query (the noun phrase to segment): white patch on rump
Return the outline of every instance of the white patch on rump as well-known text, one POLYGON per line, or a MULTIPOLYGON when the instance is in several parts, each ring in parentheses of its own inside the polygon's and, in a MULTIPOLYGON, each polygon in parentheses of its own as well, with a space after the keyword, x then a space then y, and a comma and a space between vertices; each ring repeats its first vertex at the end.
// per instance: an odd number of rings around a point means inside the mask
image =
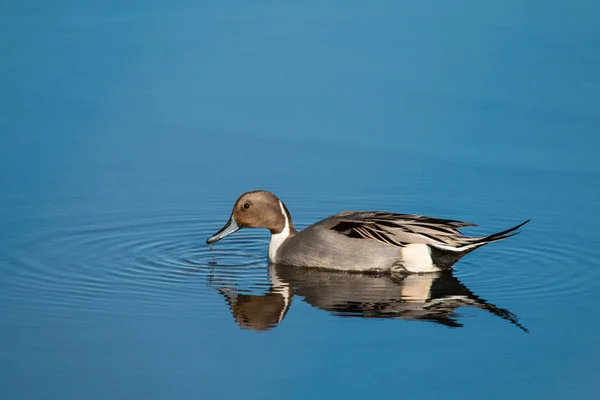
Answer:
POLYGON ((285 220, 285 225, 282 231, 276 234, 272 234, 271 237, 268 249, 268 257, 270 262, 276 262, 276 255, 279 248, 284 241, 289 237, 290 233, 288 217, 282 202, 279 201, 280 208, 285 220))
POLYGON ((402 248, 403 267, 410 272, 422 273, 439 271, 440 269, 433 264, 429 246, 425 244, 409 244, 402 248))

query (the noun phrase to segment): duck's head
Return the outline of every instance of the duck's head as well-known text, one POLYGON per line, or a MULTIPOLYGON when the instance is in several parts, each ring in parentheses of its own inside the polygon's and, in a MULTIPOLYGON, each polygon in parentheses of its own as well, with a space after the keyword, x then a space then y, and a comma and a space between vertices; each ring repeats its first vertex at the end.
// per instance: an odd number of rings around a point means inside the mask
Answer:
POLYGON ((207 244, 212 244, 233 233, 242 228, 264 228, 269 229, 272 234, 276 234, 280 233, 285 229, 293 230, 291 219, 289 212, 281 200, 271 192, 260 190, 243 193, 238 199, 235 204, 231 215, 225 226, 207 240, 207 244))

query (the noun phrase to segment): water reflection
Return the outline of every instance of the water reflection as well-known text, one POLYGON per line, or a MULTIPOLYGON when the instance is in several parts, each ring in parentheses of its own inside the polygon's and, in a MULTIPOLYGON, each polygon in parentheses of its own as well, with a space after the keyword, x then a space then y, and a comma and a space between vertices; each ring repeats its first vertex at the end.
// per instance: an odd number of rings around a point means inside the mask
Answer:
POLYGON ((291 305, 295 294, 309 304, 338 316, 370 318, 393 318, 416 321, 428 321, 455 328, 464 326, 459 320, 460 315, 456 310, 461 307, 473 307, 485 310, 513 324, 524 331, 529 332, 518 320, 517 316, 508 310, 498 307, 473 293, 449 271, 418 275, 370 275, 329 271, 324 271, 270 264, 268 269, 270 282, 267 292, 259 295, 243 293, 235 287, 218 287, 219 292, 224 296, 232 311, 234 319, 243 329, 264 330, 276 327, 284 318, 291 305))

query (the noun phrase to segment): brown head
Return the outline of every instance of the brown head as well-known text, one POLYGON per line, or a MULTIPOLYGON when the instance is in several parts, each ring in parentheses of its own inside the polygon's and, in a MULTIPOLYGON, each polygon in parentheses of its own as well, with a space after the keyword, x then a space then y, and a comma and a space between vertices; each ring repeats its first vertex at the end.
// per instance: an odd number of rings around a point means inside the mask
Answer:
POLYGON ((282 232, 287 226, 291 232, 295 232, 289 212, 283 203, 271 192, 259 190, 259 191, 246 192, 239 197, 234 206, 230 219, 224 227, 207 240, 207 244, 212 244, 242 228, 266 228, 270 230, 272 234, 277 234, 282 232))

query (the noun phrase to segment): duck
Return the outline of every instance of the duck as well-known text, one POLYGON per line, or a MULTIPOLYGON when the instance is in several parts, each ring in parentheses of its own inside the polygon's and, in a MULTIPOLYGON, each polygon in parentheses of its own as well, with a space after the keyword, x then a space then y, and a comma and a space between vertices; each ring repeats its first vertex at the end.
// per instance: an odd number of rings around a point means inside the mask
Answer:
POLYGON ((435 218, 420 215, 375 211, 344 211, 330 216, 299 231, 295 229, 289 210, 275 194, 265 190, 257 190, 244 193, 237 199, 227 223, 217 232, 205 241, 211 245, 243 228, 267 228, 270 232, 270 241, 268 247, 268 261, 275 264, 350 272, 431 273, 449 269, 465 255, 490 243, 500 241, 520 233, 519 229, 530 220, 500 232, 484 236, 466 236, 458 229, 477 225, 456 220, 435 218))

